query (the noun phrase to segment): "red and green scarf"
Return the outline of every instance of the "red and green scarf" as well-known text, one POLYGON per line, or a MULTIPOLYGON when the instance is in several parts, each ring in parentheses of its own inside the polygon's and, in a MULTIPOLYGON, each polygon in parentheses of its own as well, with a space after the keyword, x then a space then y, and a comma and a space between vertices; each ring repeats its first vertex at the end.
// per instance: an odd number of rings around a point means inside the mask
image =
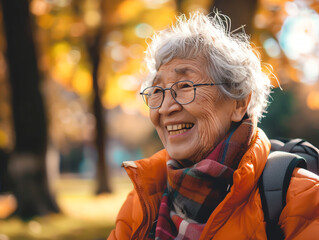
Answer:
POLYGON ((160 205, 158 219, 155 232, 155 239, 160 240, 177 239, 181 240, 185 239, 199 239, 202 231, 209 217, 213 211, 225 197, 232 183, 233 172, 237 168, 240 161, 244 154, 247 150, 253 137, 254 129, 253 122, 249 119, 244 120, 225 137, 207 157, 191 167, 185 168, 178 162, 174 160, 168 160, 167 165, 168 180, 167 187, 163 195, 160 205))

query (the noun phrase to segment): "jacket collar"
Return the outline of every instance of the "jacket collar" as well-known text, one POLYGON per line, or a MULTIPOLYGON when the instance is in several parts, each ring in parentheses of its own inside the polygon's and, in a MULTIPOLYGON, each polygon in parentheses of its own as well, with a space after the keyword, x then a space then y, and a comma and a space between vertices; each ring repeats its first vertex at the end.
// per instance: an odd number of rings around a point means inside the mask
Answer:
POLYGON ((140 224, 140 225, 132 237, 132 239, 146 239, 148 230, 152 227, 157 216, 160 201, 166 185, 167 174, 166 171, 166 163, 168 156, 166 150, 162 150, 149 158, 140 160, 133 162, 123 162, 124 167, 132 181, 140 202, 142 209, 142 218, 137 220, 140 224))
POLYGON ((145 194, 153 195, 158 192, 163 192, 163 185, 165 189, 167 178, 166 163, 168 159, 168 152, 164 149, 155 154, 149 158, 141 159, 142 160, 123 162, 122 166, 126 169, 126 170, 133 183, 136 181, 136 177, 140 179, 144 186, 144 190, 146 190, 145 194), (134 173, 135 176, 133 176, 133 171, 134 173))
MULTIPOLYGON (((255 136, 249 148, 241 160, 237 170, 234 172, 233 179, 233 184, 230 191, 223 201, 218 206, 211 215, 207 222, 200 239, 210 239, 227 220, 236 208, 244 202, 256 186, 266 163, 270 148, 270 143, 266 135, 261 129, 257 129, 255 136)), ((166 186, 167 177, 166 168, 166 163, 168 156, 166 150, 162 150, 151 157, 133 162, 123 162, 123 165, 132 181, 136 190, 137 190, 140 198, 141 204, 146 204, 145 211, 145 217, 147 217, 148 224, 152 224, 158 211, 158 206, 163 192, 166 186)))

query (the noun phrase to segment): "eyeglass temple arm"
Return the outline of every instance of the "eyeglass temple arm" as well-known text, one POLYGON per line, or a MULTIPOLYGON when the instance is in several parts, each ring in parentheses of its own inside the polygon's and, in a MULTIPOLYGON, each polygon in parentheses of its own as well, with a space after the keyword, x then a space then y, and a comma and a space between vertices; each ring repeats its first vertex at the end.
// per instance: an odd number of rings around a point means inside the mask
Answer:
POLYGON ((199 86, 207 86, 222 85, 227 83, 203 83, 201 84, 195 84, 193 85, 194 87, 199 86))

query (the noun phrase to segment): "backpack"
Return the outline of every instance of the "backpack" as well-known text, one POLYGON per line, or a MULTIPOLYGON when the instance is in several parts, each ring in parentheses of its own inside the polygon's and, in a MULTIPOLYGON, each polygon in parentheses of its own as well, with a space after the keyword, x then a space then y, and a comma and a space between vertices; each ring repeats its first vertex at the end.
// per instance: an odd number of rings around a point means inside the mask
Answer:
POLYGON ((286 206, 286 196, 293 171, 296 167, 304 168, 316 174, 319 174, 319 149, 308 142, 301 139, 271 139, 271 152, 268 157, 264 170, 258 184, 259 188, 266 226, 267 239, 284 239, 284 235, 278 224, 279 217, 283 208, 286 206))

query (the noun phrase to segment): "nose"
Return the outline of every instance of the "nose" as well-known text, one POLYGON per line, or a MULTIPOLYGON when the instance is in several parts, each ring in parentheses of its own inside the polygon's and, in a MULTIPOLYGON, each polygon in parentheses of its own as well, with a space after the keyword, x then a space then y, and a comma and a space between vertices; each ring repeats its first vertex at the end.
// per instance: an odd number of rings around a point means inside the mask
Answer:
POLYGON ((159 113, 168 115, 174 112, 180 111, 182 109, 182 105, 176 102, 174 98, 173 97, 174 94, 176 94, 174 90, 170 89, 170 90, 165 92, 164 98, 162 104, 159 109, 159 113))

